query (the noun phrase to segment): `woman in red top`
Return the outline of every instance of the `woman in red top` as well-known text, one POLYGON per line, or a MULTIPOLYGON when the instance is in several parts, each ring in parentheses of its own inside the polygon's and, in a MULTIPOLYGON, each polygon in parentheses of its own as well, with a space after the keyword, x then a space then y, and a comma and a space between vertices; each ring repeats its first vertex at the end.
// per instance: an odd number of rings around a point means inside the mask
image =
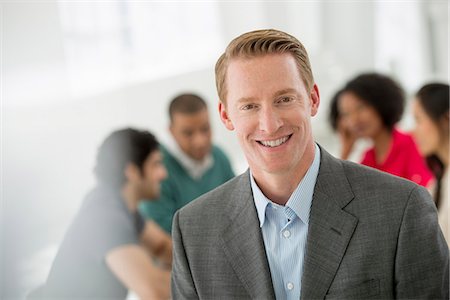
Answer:
POLYGON ((347 159, 353 150, 355 142, 361 138, 367 138, 373 143, 372 147, 365 152, 361 163, 374 168, 411 180, 423 186, 428 186, 433 176, 427 167, 424 159, 420 154, 416 145, 411 135, 400 131, 395 126, 402 116, 405 101, 403 91, 399 85, 389 77, 374 73, 360 75, 348 82, 334 97, 331 102, 330 119, 333 128, 338 131, 342 145, 341 158, 347 159))

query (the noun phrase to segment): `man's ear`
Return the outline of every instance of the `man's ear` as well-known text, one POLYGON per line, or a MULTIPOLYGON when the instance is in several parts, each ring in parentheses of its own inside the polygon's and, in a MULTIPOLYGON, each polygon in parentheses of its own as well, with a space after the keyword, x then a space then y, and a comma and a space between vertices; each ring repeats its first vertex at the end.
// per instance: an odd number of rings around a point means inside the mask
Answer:
POLYGON ((140 178, 140 171, 138 167, 133 163, 127 163, 126 168, 125 166, 124 173, 126 178, 128 182, 132 182, 135 181, 140 178))
POLYGON ((315 116, 317 114, 320 103, 320 97, 318 88, 316 84, 315 83, 310 93, 311 105, 311 116, 315 116))
POLYGON ((222 103, 222 101, 219 101, 219 103, 218 107, 221 120, 225 126, 228 130, 234 130, 234 126, 232 123, 231 119, 230 119, 226 110, 225 104, 222 103))

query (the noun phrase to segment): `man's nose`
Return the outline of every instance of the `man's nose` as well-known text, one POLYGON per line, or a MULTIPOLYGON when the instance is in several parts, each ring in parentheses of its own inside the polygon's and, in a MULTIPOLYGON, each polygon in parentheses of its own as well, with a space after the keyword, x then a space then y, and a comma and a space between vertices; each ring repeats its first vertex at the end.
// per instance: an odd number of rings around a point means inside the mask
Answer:
POLYGON ((282 126, 283 122, 281 117, 277 111, 274 108, 270 107, 263 107, 260 111, 259 119, 259 123, 260 129, 261 130, 267 133, 273 133, 275 132, 282 126))
POLYGON ((207 146, 209 142, 209 135, 205 133, 201 132, 198 132, 193 136, 192 141, 193 145, 195 145, 195 147, 200 148, 207 146))

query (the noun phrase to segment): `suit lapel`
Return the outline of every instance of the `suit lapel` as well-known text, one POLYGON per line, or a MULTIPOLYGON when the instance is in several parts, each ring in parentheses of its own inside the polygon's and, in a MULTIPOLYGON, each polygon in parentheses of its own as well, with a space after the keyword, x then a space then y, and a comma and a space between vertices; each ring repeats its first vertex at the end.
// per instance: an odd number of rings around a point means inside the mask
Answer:
POLYGON ((347 213, 343 209, 354 197, 346 177, 341 163, 321 148, 321 163, 314 193, 310 216, 309 229, 306 248, 304 269, 302 279, 302 286, 301 299, 323 299, 333 280, 358 222, 357 218, 347 213))
POLYGON ((242 175, 237 189, 233 191, 230 197, 227 212, 230 211, 230 221, 229 225, 224 231, 222 237, 224 251, 226 256, 241 282, 248 292, 251 298, 264 299, 274 299, 275 297, 270 272, 256 210, 253 199, 249 178, 249 171, 242 175))
MULTIPOLYGON (((340 264, 358 222, 357 218, 342 210, 354 197, 346 177, 341 163, 321 148, 321 162, 311 209, 303 275, 301 299, 323 299, 331 284, 340 264)), ((225 255, 252 299, 275 299, 271 276, 255 206, 253 200, 249 178, 249 172, 245 172, 241 177, 237 188, 230 195, 227 212, 231 212, 229 225, 222 234, 222 244, 225 255)))

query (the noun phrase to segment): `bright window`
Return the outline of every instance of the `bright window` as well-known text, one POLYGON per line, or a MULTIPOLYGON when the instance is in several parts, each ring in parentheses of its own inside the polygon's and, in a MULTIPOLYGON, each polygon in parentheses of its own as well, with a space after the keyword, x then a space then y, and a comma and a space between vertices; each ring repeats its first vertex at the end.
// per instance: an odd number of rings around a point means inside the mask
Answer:
POLYGON ((65 52, 71 91, 74 95, 83 95, 144 81, 155 79, 212 66, 219 55, 222 44, 217 5, 213 3, 147 2, 95 2, 85 3, 59 2, 65 52))

